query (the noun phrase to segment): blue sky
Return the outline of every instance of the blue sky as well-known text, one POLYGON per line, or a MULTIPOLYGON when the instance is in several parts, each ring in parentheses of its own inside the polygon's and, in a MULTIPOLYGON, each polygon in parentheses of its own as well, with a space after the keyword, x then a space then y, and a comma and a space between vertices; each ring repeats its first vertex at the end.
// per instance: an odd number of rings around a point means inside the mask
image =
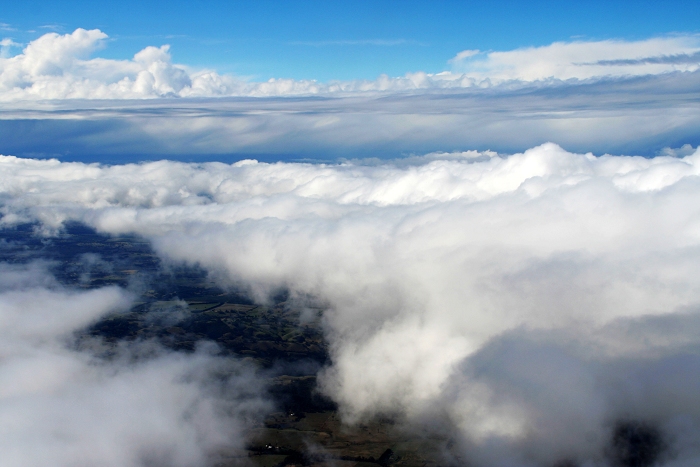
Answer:
POLYGON ((437 72, 445 69, 448 60, 463 49, 508 50, 526 46, 541 46, 557 41, 615 39, 633 40, 674 33, 696 33, 700 31, 700 7, 694 1, 589 1, 585 2, 519 1, 472 2, 460 1, 364 1, 342 2, 318 1, 213 1, 194 4, 178 0, 162 2, 128 0, 116 2, 72 1, 40 1, 6 2, 0 13, 0 22, 6 26, 1 35, 23 45, 49 31, 68 33, 77 28, 100 29, 111 37, 100 57, 127 59, 146 46, 168 44, 175 62, 261 80, 274 77, 326 80, 373 79, 383 73, 396 76, 415 71, 437 72))

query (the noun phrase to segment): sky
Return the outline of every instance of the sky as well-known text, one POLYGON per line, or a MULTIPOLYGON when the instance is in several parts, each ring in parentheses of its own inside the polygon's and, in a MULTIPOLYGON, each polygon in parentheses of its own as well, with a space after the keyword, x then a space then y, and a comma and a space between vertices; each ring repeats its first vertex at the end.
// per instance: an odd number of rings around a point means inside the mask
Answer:
MULTIPOLYGON (((36 237, 48 242, 74 221, 107 235, 135 234, 147 240, 162 262, 200 267, 224 287, 239 287, 256 303, 265 304, 282 288, 300 307, 323 304, 322 328, 330 353, 330 363, 318 372, 318 390, 338 403, 341 418, 351 425, 391 414, 407 429, 430 429, 453 440, 460 457, 476 467, 627 466, 610 454, 616 426, 652 427, 668 448, 658 460, 665 467, 688 467, 700 464, 700 211, 700 8, 693 2, 264 2, 154 3, 142 2, 33 2, 3 6, 0 20, 0 228, 11 229, 30 224, 36 237)), ((222 359, 210 343, 187 355, 146 342, 120 343, 118 359, 101 361, 99 348, 78 348, 70 337, 97 319, 129 308, 136 299, 128 288, 71 289, 58 283, 45 262, 0 263, 0 450, 11 453, 11 466, 91 463, 121 467, 206 465, 221 445, 245 446, 251 423, 273 410, 259 375, 245 361, 222 359), (70 418, 69 436, 55 436, 70 418), (146 407, 153 425, 140 423, 146 407), (231 378, 219 382, 222 364, 231 378)))
POLYGON ((585 2, 563 5, 552 2, 210 2, 196 8, 187 3, 117 2, 32 3, 31 8, 10 5, 1 12, 0 73, 0 137, 0 153, 67 160, 118 162, 161 159, 234 161, 243 159, 332 161, 361 158, 393 158, 439 151, 491 150, 510 154, 552 141, 572 151, 653 156, 688 145, 698 146, 697 72, 700 67, 699 9, 692 2, 585 2), (659 113, 667 116, 663 126, 656 120, 659 113))
POLYGON ((102 30, 112 38, 104 56, 111 58, 127 58, 148 45, 171 44, 175 62, 263 80, 281 78, 328 80, 374 79, 381 74, 396 76, 415 71, 439 72, 456 53, 464 49, 509 50, 521 47, 546 45, 556 41, 616 39, 634 40, 665 34, 700 32, 697 3, 690 1, 651 2, 605 1, 563 2, 545 1, 505 1, 483 2, 459 1, 366 1, 338 2, 316 1, 208 1, 197 5, 177 0, 166 4, 151 1, 65 2, 33 1, 6 5, 0 15, 7 36, 23 44, 48 31, 67 33, 80 28, 102 30))

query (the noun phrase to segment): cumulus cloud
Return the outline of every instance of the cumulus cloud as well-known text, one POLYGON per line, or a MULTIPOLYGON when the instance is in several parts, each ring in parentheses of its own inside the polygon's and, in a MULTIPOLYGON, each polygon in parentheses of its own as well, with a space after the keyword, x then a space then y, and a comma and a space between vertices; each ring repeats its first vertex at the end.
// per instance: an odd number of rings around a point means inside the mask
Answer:
POLYGON ((168 45, 146 47, 129 60, 117 60, 88 57, 91 53, 103 47, 107 35, 99 30, 78 29, 69 34, 48 33, 31 42, 17 55, 9 56, 9 47, 19 45, 9 40, 3 40, 0 61, 0 99, 5 101, 35 99, 126 99, 176 96, 183 97, 237 95, 258 95, 316 94, 320 88, 315 82, 274 79, 261 83, 251 83, 209 70, 194 71, 185 66, 172 63, 168 45))
POLYGON ((103 46, 107 35, 99 30, 78 29, 70 34, 48 33, 29 43, 19 55, 0 59, 0 90, 4 99, 59 98, 135 98, 174 94, 191 85, 190 76, 180 67, 176 67, 171 64, 167 45, 160 47, 148 47, 136 54, 132 60, 89 59, 89 55, 103 46))
POLYGON ((261 397, 261 386, 251 369, 233 360, 219 358, 208 348, 187 356, 169 352, 149 343, 121 345, 108 360, 97 356, 90 348, 100 349, 100 341, 76 345, 74 334, 108 313, 125 309, 132 303, 129 294, 115 286, 87 291, 71 291, 60 286, 40 262, 23 265, 0 264, 0 448, 3 453, 2 464, 8 466, 46 466, 99 465, 124 467, 153 465, 196 466, 209 464, 220 449, 243 446, 247 419, 252 420, 268 407, 261 397))
POLYGON ((324 83, 313 80, 298 80, 274 78, 264 82, 256 82, 218 73, 212 70, 192 70, 186 66, 172 63, 168 45, 146 47, 129 60, 115 60, 89 57, 91 53, 104 46, 107 35, 99 30, 78 29, 69 34, 48 33, 31 42, 17 55, 9 56, 10 46, 18 45, 7 39, 3 40, 0 58, 0 100, 87 98, 92 99, 149 98, 168 96, 189 97, 238 96, 343 95, 361 93, 380 93, 488 87, 505 83, 511 86, 567 80, 584 80, 615 77, 626 77, 696 71, 700 62, 700 43, 697 36, 662 37, 636 41, 561 42, 546 46, 504 51, 481 52, 477 50, 464 50, 449 61, 453 69, 431 73, 423 71, 410 72, 398 77, 380 76, 375 80, 333 81, 324 83))
POLYGON ((698 367, 700 214, 696 200, 700 193, 700 152, 686 149, 654 158, 570 153, 551 143, 512 155, 473 151, 457 154, 434 154, 405 161, 337 164, 265 163, 249 160, 233 164, 161 162, 108 166, 3 157, 0 161, 3 225, 37 220, 51 231, 67 220, 78 220, 106 233, 136 232, 150 239, 162 258, 202 266, 224 284, 242 286, 260 303, 284 287, 301 303, 308 297, 325 306, 323 324, 333 363, 320 374, 321 389, 335 400, 348 423, 387 413, 420 426, 440 426, 459 441, 451 454, 479 465, 551 465, 569 460, 593 466, 615 457, 615 443, 626 431, 648 427, 668 444, 669 465, 694 465, 700 457, 700 391, 695 376, 698 367))

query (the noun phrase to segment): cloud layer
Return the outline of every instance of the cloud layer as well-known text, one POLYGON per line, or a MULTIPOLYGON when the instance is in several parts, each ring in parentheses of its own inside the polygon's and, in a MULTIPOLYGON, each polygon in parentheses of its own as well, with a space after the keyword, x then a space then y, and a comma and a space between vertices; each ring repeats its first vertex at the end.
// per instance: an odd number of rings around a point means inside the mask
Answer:
POLYGON ((261 397, 261 385, 251 369, 236 361, 220 359, 206 348, 192 355, 172 354, 150 343, 121 345, 107 361, 96 354, 105 350, 100 341, 83 341, 76 346, 74 332, 84 328, 106 314, 128 308, 132 300, 127 292, 115 287, 73 292, 62 287, 47 273, 42 263, 23 265, 0 264, 0 449, 3 453, 2 464, 9 467, 94 465, 136 467, 149 465, 198 466, 209 464, 222 448, 242 448, 248 420, 253 420, 269 407, 261 397))
POLYGON ((27 156, 59 157, 70 160, 123 162, 162 157, 195 159, 237 160, 252 156, 274 160, 360 158, 393 158, 408 154, 475 149, 513 153, 553 140, 567 149, 582 152, 655 155, 665 148, 699 144, 700 107, 695 97, 700 90, 699 71, 614 81, 603 81, 574 85, 485 90, 473 88, 452 92, 407 95, 283 98, 168 99, 91 101, 27 102, 7 103, 0 119, 0 148, 5 153, 27 156))
POLYGON ((129 61, 88 57, 104 45, 107 35, 99 30, 78 29, 69 34, 48 33, 31 42, 17 55, 9 56, 10 46, 18 45, 8 39, 3 39, 0 57, 0 101, 35 99, 125 99, 176 96, 183 97, 333 95, 488 87, 505 83, 512 87, 533 82, 550 84, 566 80, 583 80, 697 71, 700 63, 700 41, 697 36, 664 37, 637 41, 610 41, 555 43, 548 46, 504 51, 483 52, 472 50, 461 51, 450 62, 453 69, 435 73, 411 72, 401 77, 380 76, 376 80, 337 81, 322 83, 313 80, 271 79, 265 82, 256 82, 218 73, 211 70, 192 70, 185 66, 172 63, 168 46, 150 46, 137 53, 129 61))
POLYGON ((477 50, 466 50, 459 53, 450 61, 456 71, 462 71, 464 75, 480 82, 486 80, 493 82, 515 81, 580 80, 604 77, 623 77, 658 74, 681 71, 697 71, 700 64, 700 39, 696 36, 681 36, 677 37, 657 38, 637 41, 594 41, 558 42, 547 46, 523 48, 510 51, 481 52, 477 50))
POLYGON ((549 465, 569 459, 589 465, 605 465, 617 427, 627 422, 656 427, 670 446, 668 465, 691 466, 700 459, 700 382, 694 376, 700 363, 699 317, 700 211, 694 200, 700 195, 700 153, 685 148, 678 156, 649 158, 569 153, 552 143, 509 156, 488 152, 440 154, 381 164, 348 163, 337 165, 255 162, 192 164, 168 162, 107 166, 2 157, 0 161, 3 225, 38 220, 49 235, 67 220, 78 220, 107 233, 135 232, 149 238, 163 259, 203 266, 224 285, 243 287, 260 303, 284 287, 302 305, 306 299, 325 306, 324 327, 333 362, 321 375, 321 389, 336 400, 349 423, 384 413, 417 425, 447 431, 459 441, 451 453, 479 465, 549 465))

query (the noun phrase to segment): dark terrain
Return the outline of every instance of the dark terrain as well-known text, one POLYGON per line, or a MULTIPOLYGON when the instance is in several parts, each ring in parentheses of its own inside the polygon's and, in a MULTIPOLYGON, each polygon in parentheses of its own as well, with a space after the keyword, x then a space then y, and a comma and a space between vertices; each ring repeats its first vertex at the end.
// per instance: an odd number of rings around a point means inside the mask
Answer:
POLYGON ((243 456, 259 466, 312 465, 336 465, 340 466, 437 465, 437 446, 444 444, 442 439, 424 440, 401 434, 390 420, 376 420, 368 424, 351 427, 342 424, 334 403, 316 391, 316 372, 330 361, 320 326, 321 308, 310 319, 308 308, 303 321, 282 290, 268 306, 256 305, 241 291, 223 289, 207 276, 206 271, 190 266, 164 264, 153 252, 148 241, 136 236, 106 236, 80 224, 68 224, 59 236, 45 237, 37 235, 33 224, 0 230, 0 262, 19 264, 39 260, 48 262, 49 269, 61 284, 70 287, 89 289, 109 285, 117 285, 135 291, 140 298, 130 311, 106 317, 83 331, 81 337, 98 337, 110 345, 125 340, 155 340, 174 351, 191 352, 200 341, 215 341, 221 353, 253 361, 269 379, 269 392, 278 407, 255 432, 247 452, 222 453, 221 466, 238 465, 243 456))

